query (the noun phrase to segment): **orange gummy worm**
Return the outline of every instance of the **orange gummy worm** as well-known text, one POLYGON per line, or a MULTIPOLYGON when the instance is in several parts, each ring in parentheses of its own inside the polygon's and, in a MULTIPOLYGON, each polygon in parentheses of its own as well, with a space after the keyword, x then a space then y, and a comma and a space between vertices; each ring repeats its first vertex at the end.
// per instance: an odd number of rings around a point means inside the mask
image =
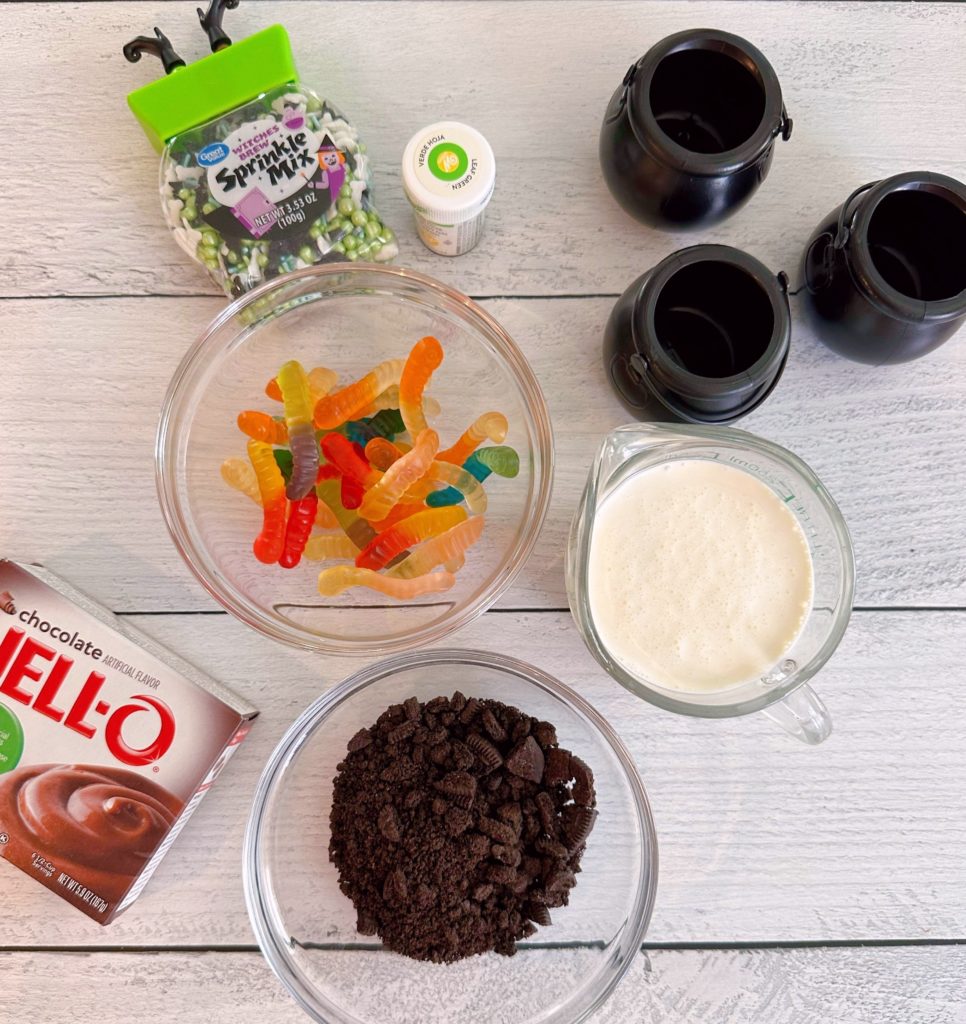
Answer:
POLYGON ((421 511, 401 521, 375 537, 356 557, 356 564, 359 568, 380 569, 409 547, 445 531, 467 518, 466 512, 461 506, 450 506, 421 511))
POLYGON ((288 443, 288 429, 285 422, 276 420, 270 415, 264 412, 253 410, 246 410, 239 413, 237 420, 237 424, 240 430, 250 438, 272 445, 284 445, 288 443))
POLYGON ((466 550, 480 539, 484 526, 484 516, 474 516, 452 527, 443 533, 427 540, 414 549, 412 553, 388 572, 391 577, 410 578, 423 575, 439 565, 461 558, 466 550))
POLYGON ((359 380, 333 393, 320 398, 315 407, 313 419, 317 428, 332 430, 356 416, 380 394, 390 386, 399 382, 404 364, 402 360, 394 359, 381 363, 359 380))
POLYGON ((495 444, 500 444, 505 440, 508 429, 508 420, 502 413, 491 411, 483 414, 467 429, 454 445, 438 454, 437 459, 457 465, 462 466, 465 461, 484 440, 488 439, 495 444))
POLYGON ((377 534, 385 531, 399 522, 427 508, 423 501, 417 502, 401 502, 395 505, 390 513, 382 520, 372 521, 371 526, 377 534))
POLYGON ((447 590, 455 584, 456 579, 454 575, 448 572, 438 572, 409 579, 392 578, 370 570, 346 565, 325 568, 319 575, 318 590, 324 596, 333 596, 351 587, 362 586, 375 590, 395 599, 404 599, 447 590))
POLYGON ((315 525, 327 529, 336 529, 339 525, 338 521, 332 511, 325 502, 320 500, 317 508, 315 520, 315 525))
POLYGON ((426 428, 417 436, 413 449, 396 460, 386 471, 378 482, 367 491, 359 510, 361 516, 370 521, 384 519, 399 501, 407 490, 423 477, 432 463, 438 447, 439 439, 435 431, 426 428))
POLYGON ((411 437, 415 439, 427 426, 422 398, 425 389, 431 376, 443 361, 443 350, 439 341, 433 336, 426 336, 415 344, 407 359, 399 381, 399 409, 404 424, 411 437))
POLYGON ((383 471, 387 470, 390 466, 402 456, 402 450, 386 438, 380 436, 370 439, 365 447, 365 454, 371 466, 383 471))

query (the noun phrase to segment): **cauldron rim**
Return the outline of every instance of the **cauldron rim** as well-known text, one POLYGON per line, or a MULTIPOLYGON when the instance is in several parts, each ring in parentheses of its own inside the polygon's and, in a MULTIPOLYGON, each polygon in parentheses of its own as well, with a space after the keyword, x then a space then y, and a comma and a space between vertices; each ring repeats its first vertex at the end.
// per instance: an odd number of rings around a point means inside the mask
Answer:
POLYGON ((655 43, 636 64, 627 94, 628 122, 639 144, 667 166, 700 177, 732 174, 754 164, 768 151, 789 121, 784 110, 780 82, 771 64, 760 50, 743 37, 717 29, 698 28, 672 34, 655 43), (738 146, 716 153, 699 153, 682 146, 665 133, 656 118, 650 104, 651 83, 659 64, 671 54, 688 50, 705 50, 724 53, 743 65, 757 80, 764 94, 764 110, 756 130, 738 146))
POLYGON ((868 240, 869 227, 879 205, 887 197, 902 191, 924 191, 944 198, 966 215, 966 185, 954 178, 936 172, 912 171, 880 179, 859 201, 848 232, 845 248, 850 273, 863 294, 883 312, 892 317, 913 322, 940 322, 957 319, 966 313, 966 286, 957 293, 941 299, 926 300, 918 299, 894 288, 885 278, 876 266, 868 240))

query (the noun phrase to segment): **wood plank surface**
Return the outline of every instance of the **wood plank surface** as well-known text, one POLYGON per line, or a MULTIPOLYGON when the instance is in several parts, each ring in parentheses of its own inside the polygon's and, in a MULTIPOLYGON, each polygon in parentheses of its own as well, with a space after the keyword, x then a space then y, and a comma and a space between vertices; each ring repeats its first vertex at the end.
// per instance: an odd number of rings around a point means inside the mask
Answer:
MULTIPOLYGON (((241 38, 277 20, 289 28, 301 76, 339 105, 358 126, 373 155, 377 204, 401 237, 400 263, 435 274, 472 295, 617 293, 647 267, 682 245, 711 240, 737 245, 794 277, 802 248, 816 223, 858 185, 884 175, 921 168, 963 175, 966 110, 961 85, 966 68, 966 19, 961 5, 821 3, 643 3, 584 0, 559 4, 450 2, 434 3, 287 2, 242 5, 225 20, 231 36, 241 38), (776 69, 795 128, 790 143, 779 143, 770 177, 745 212, 711 231, 683 235, 657 232, 636 224, 621 212, 604 187, 597 163, 597 136, 606 103, 629 65, 665 34, 701 25, 726 27, 756 43, 776 69), (488 135, 496 153, 499 178, 484 242, 472 253, 455 261, 431 255, 417 241, 399 182, 398 166, 405 143, 416 129, 445 117, 466 120, 488 135)), ((125 105, 125 93, 157 78, 161 68, 151 57, 132 68, 120 56, 122 42, 160 23, 189 61, 207 52, 192 0, 186 2, 3 4, 0 19, 7 50, 0 69, 0 91, 15 98, 29 82, 29 102, 3 104, 0 117, 3 138, 47 139, 40 189, 37 144, 14 146, 6 154, 4 195, 0 198, 0 295, 213 293, 204 272, 187 261, 163 226, 156 189, 157 158, 125 105)))
MULTIPOLYGON (((681 1020, 709 1024, 748 1024, 751 1020, 779 1024, 962 1024, 966 1019, 966 951, 961 947, 909 947, 905 948, 830 948, 747 950, 656 950, 638 955, 625 979, 589 1024, 678 1024, 681 1020)), ((275 1024, 303 1024, 308 1018, 286 994, 257 953, 98 954, 0 953, 0 975, 4 986, 0 1023, 13 1024, 34 1020, 46 1024, 72 1024, 80 1020, 95 1020, 103 1024, 127 1024, 136 1019, 149 1019, 156 1024, 234 1024, 269 1020, 275 1024)), ((360 977, 369 977, 378 954, 331 954, 333 960, 348 960, 360 977)), ((397 1019, 408 1024, 429 1024, 436 1020, 457 1024, 468 1018, 453 1018, 444 999, 439 1014, 415 1020, 397 1006, 397 1019)), ((460 1006, 462 992, 446 990, 447 967, 435 967, 433 984, 460 1006)), ((556 969, 564 969, 568 951, 545 951, 556 969)), ((507 966, 496 960, 486 967, 499 978, 507 966)), ((520 1004, 526 1007, 528 993, 520 992, 520 1004)))
MULTIPOLYGON (((155 495, 153 449, 158 413, 167 384, 184 352, 220 307, 217 298, 14 300, 1 304, 4 330, 0 379, 7 383, 0 411, 0 480, 5 484, 0 512, 0 551, 13 558, 42 561, 117 611, 214 609, 215 604, 185 569, 165 529, 155 495)), ((738 425, 787 446, 809 463, 841 506, 854 538, 859 606, 966 606, 966 520, 961 507, 966 467, 966 417, 962 413, 962 381, 966 372, 966 344, 950 343, 925 360, 875 371, 839 358, 804 336, 795 343, 783 378, 772 398, 738 425)), ((483 303, 520 344, 541 383, 554 423, 557 456, 553 503, 537 549, 514 586, 500 601, 501 608, 566 607, 563 566, 570 523, 595 450, 606 432, 629 418, 606 383, 599 340, 613 300, 585 298, 564 300, 493 300, 483 303)))
MULTIPOLYGON (((966 842, 966 766, 962 752, 961 722, 966 706, 960 671, 966 652, 966 613, 857 612, 840 650, 813 683, 832 711, 833 737, 818 749, 802 746, 759 715, 728 722, 688 719, 644 705, 603 674, 583 647, 566 613, 490 613, 458 636, 462 646, 515 653, 575 687, 616 727, 633 754, 651 799, 661 849, 658 897, 648 941, 708 943, 896 939, 966 939, 966 880, 958 852, 966 842)), ((2 945, 220 945, 252 942, 241 889, 241 842, 254 787, 270 751, 299 712, 332 684, 360 667, 361 661, 291 652, 257 636, 227 616, 136 616, 134 622, 240 692, 263 710, 253 732, 187 827, 139 901, 107 929, 92 923, 8 865, 0 865, 5 912, 2 945)), ((620 822, 600 822, 597 841, 620 832, 620 822)), ((351 928, 338 940, 354 941, 351 928)))
MULTIPOLYGON (((225 19, 235 39, 278 21, 288 26, 303 80, 334 101, 358 126, 374 158, 376 202, 401 239, 399 262, 479 297, 522 347, 543 386, 555 425, 557 461, 553 505, 535 555, 495 610, 451 638, 449 644, 515 653, 573 685, 618 728, 643 776, 656 818, 661 858, 658 899, 645 950, 593 1024, 748 1024, 966 1024, 966 766, 961 733, 966 652, 966 419, 963 415, 964 335, 921 362, 874 371, 833 357, 802 322, 793 298, 793 351, 776 395, 739 426, 790 447, 815 469, 846 514, 856 551, 858 610, 839 651, 815 682, 836 723, 831 740, 815 750, 794 742, 760 715, 721 724, 672 716, 640 703, 605 676, 584 649, 564 608, 563 562, 569 523, 597 443, 626 417, 604 380, 599 338, 615 297, 641 272, 681 246, 712 240, 743 247, 797 283, 800 252, 815 224, 861 182, 920 167, 966 178, 966 8, 961 3, 571 0, 566 3, 481 0, 248 0, 225 19), (779 143, 770 175, 744 213, 707 232, 661 233, 633 223, 607 194, 596 159, 602 109, 628 66, 664 34, 704 24, 749 37, 774 64, 795 129, 790 143, 779 143), (417 240, 399 182, 398 159, 412 131, 441 117, 464 119, 488 135, 498 158, 498 182, 482 244, 457 261, 431 255, 417 240), (794 948, 664 948, 779 944, 794 948)), ((309 656, 262 639, 217 609, 183 566, 166 533, 153 491, 153 441, 162 395, 181 355, 225 301, 168 236, 156 197, 157 159, 126 107, 124 94, 158 75, 156 61, 126 65, 121 43, 159 23, 190 60, 205 52, 192 1, 1 3, 0 131, 8 141, 0 208, 0 555, 43 562, 98 598, 132 620, 264 709, 255 729, 131 911, 101 929, 8 865, 0 865, 0 1024, 122 1024, 137 1019, 190 1024, 307 1020, 254 950, 241 887, 241 839, 257 779, 271 750, 304 705, 367 661, 309 656)), ((391 956, 355 949, 333 954, 345 979, 366 978, 357 1007, 400 984, 391 956)), ((445 970, 433 984, 449 1024, 473 992, 445 970)), ((574 971, 579 952, 541 949, 551 973, 574 971)), ((620 836, 620 823, 601 821, 595 838, 603 847, 620 836)), ((496 963, 497 984, 515 976, 496 963)))

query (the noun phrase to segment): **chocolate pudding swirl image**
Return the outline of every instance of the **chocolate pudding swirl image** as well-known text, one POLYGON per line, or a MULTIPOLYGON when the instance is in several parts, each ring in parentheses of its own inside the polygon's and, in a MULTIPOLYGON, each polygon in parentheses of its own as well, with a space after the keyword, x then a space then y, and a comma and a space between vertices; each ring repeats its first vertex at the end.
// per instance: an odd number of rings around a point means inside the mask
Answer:
POLYGON ((5 777, 0 776, 0 831, 8 834, 8 843, 0 849, 1 854, 31 874, 44 876, 37 864, 37 855, 53 864, 54 872, 67 874, 110 904, 118 903, 179 816, 184 803, 157 783, 124 769, 106 766, 45 764, 19 768, 5 777))

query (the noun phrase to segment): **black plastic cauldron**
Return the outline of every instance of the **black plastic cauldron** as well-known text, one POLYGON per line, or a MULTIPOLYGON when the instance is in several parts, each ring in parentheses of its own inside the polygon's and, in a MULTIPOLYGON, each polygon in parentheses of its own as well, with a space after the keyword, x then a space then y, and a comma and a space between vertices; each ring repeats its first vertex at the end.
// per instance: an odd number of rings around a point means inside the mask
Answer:
POLYGON ((612 309, 604 334, 604 364, 611 382, 625 407, 639 419, 675 419, 706 424, 729 423, 760 405, 776 386, 785 365, 790 343, 790 318, 785 274, 774 275, 760 261, 743 251, 724 245, 699 245, 677 251, 633 282, 612 309))
POLYGON ((739 36, 711 29, 696 29, 674 34, 657 43, 628 71, 606 110, 599 141, 600 162, 608 187, 624 209, 642 221, 660 227, 706 226, 722 219, 744 204, 764 179, 771 163, 775 138, 788 139, 793 126, 784 109, 779 81, 771 65, 758 49, 739 36))
POLYGON ((899 363, 921 357, 942 344, 966 321, 966 185, 952 178, 931 172, 908 172, 862 186, 824 220, 812 236, 803 258, 806 305, 815 334, 829 347, 852 360, 877 365, 899 363))

